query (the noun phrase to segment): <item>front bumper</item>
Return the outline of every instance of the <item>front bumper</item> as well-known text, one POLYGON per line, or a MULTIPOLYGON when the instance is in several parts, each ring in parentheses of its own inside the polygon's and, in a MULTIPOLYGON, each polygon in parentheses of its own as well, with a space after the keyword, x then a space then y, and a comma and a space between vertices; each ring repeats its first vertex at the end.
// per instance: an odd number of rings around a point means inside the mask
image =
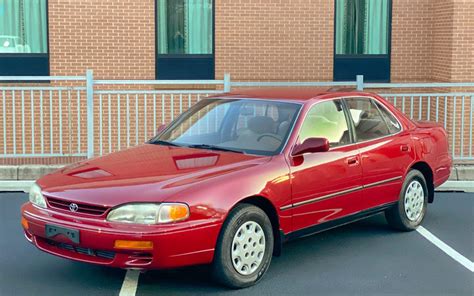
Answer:
POLYGON ((111 223, 101 220, 73 216, 55 212, 48 209, 41 209, 34 206, 30 203, 26 203, 21 208, 22 216, 28 223, 28 228, 24 229, 26 238, 42 251, 58 256, 78 261, 122 268, 153 269, 172 268, 200 264, 206 264, 212 262, 216 242, 222 223, 215 221, 208 221, 196 222, 190 221, 166 225, 134 225, 118 223, 111 223), (46 224, 78 230, 80 235, 80 243, 76 244, 62 234, 47 238, 45 231, 46 224), (153 241, 153 249, 140 251, 135 250, 117 249, 114 246, 116 240, 130 240, 153 241))

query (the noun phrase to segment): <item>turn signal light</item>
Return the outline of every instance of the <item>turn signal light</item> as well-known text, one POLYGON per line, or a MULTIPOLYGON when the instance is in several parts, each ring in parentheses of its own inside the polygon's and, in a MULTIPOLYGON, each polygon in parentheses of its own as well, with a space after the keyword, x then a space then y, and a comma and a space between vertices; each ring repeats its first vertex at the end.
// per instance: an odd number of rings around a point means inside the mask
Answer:
POLYGON ((21 219, 21 224, 25 230, 28 230, 29 227, 28 222, 23 216, 21 219))
POLYGON ((186 205, 176 204, 171 206, 170 205, 169 214, 169 218, 173 221, 177 221, 182 220, 187 218, 189 214, 188 208, 186 205))
POLYGON ((138 250, 152 250, 153 248, 153 242, 151 241, 141 241, 121 240, 116 240, 114 246, 115 248, 119 249, 138 250))

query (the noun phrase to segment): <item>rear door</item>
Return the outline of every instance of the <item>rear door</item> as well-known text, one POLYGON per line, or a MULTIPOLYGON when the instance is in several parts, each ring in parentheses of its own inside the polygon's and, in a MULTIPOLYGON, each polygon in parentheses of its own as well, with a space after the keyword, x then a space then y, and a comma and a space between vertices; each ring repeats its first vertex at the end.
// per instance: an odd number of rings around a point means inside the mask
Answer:
POLYGON ((362 172, 357 145, 353 143, 348 123, 349 115, 340 99, 318 102, 307 112, 298 134, 299 143, 310 137, 323 137, 328 139, 330 143, 330 150, 326 152, 305 154, 300 156, 290 158, 290 168, 292 180, 292 200, 293 226, 294 230, 298 230, 343 217, 361 210, 362 204, 361 184, 362 172))
POLYGON ((362 97, 345 99, 351 115, 354 132, 361 157, 362 171, 363 199, 365 205, 369 208, 378 206, 396 201, 400 192, 405 172, 414 159, 414 154, 410 134, 404 130, 399 122, 390 111, 386 109, 383 105, 372 98, 362 97))

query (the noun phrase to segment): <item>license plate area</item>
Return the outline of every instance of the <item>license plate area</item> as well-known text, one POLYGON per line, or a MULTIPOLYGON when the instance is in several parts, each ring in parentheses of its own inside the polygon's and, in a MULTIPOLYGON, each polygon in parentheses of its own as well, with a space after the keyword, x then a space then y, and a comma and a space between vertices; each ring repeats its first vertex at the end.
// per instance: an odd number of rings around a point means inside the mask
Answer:
POLYGON ((47 224, 45 227, 45 234, 47 238, 52 238, 56 236, 61 234, 63 235, 73 242, 77 244, 81 243, 80 242, 80 235, 79 230, 72 229, 64 227, 53 225, 47 224))

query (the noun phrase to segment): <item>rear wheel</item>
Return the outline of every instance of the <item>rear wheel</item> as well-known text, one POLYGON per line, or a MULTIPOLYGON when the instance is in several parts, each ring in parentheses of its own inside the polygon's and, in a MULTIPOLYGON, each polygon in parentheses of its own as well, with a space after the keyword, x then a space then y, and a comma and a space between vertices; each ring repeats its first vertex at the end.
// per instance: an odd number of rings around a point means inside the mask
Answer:
POLYGON ((223 226, 218 240, 214 257, 213 268, 213 276, 219 282, 231 288, 243 288, 253 285, 261 279, 267 270, 271 261, 274 241, 272 227, 270 220, 263 210, 253 205, 245 204, 240 204, 231 211, 223 226))
POLYGON ((411 231, 416 229, 421 223, 426 213, 428 201, 428 189, 425 178, 421 172, 417 170, 411 170, 407 175, 401 190, 398 203, 390 209, 386 210, 385 215, 389 225, 399 230, 406 231, 411 231))

